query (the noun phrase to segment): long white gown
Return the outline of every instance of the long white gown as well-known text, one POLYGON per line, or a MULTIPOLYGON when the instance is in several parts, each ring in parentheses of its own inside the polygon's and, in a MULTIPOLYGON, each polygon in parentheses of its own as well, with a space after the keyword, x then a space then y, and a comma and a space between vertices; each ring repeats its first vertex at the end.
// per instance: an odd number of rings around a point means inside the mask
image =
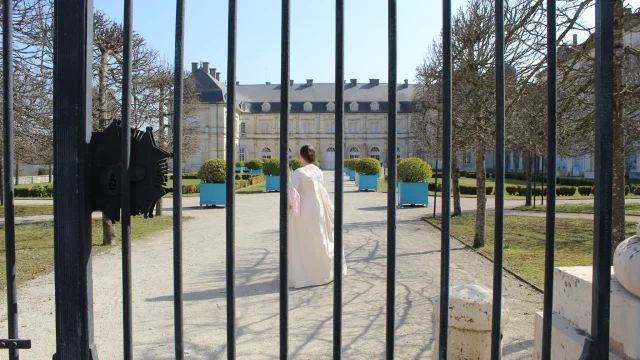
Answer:
MULTIPOLYGON (((290 187, 295 188, 300 195, 300 212, 297 216, 291 208, 289 212, 288 270, 289 287, 298 288, 321 285, 332 282, 334 278, 334 225, 333 221, 334 207, 324 185, 322 170, 313 165, 308 165, 296 170, 291 177, 290 187)), ((344 275, 347 271, 345 258, 343 252, 342 257, 344 275)))

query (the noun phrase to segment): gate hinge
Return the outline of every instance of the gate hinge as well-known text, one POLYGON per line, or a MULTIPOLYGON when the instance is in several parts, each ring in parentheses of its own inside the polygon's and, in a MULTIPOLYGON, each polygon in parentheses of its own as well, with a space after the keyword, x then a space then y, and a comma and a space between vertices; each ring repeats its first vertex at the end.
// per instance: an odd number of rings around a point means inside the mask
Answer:
MULTIPOLYGON (((131 129, 130 168, 130 193, 131 215, 144 215, 145 219, 152 216, 158 200, 172 190, 165 187, 169 170, 167 159, 171 158, 172 154, 160 148, 156 144, 151 127, 147 127, 145 131, 131 129)), ((120 221, 121 197, 121 139, 122 129, 120 121, 115 120, 102 132, 93 132, 90 145, 91 149, 91 211, 100 211, 113 222, 120 221)))
POLYGON ((29 339, 0 339, 0 349, 31 349, 31 340, 29 339))

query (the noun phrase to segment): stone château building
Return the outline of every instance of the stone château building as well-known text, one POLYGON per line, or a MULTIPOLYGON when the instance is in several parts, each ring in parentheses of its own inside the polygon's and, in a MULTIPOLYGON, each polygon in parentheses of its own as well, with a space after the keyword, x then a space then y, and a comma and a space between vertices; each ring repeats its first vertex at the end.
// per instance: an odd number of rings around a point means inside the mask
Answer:
MULTIPOLYGON (((289 156, 297 156, 297 152, 302 145, 309 144, 316 148, 320 165, 324 169, 333 169, 335 158, 335 85, 331 83, 315 83, 310 79, 303 83, 290 82, 289 156)), ((344 150, 345 158, 361 157, 372 157, 378 159, 385 165, 388 161, 387 132, 388 84, 380 83, 378 79, 371 79, 365 83, 352 79, 344 83, 345 139, 344 150)), ((243 85, 238 83, 236 87, 235 159, 247 161, 254 158, 273 158, 281 156, 279 143, 280 117, 280 85, 268 83, 256 85, 243 85)), ((192 63, 192 73, 196 78, 200 94, 199 122, 201 130, 199 153, 184 164, 185 171, 196 171, 205 160, 212 158, 226 158, 226 141, 227 87, 221 79, 221 74, 204 62, 201 67, 198 63, 192 63)), ((412 156, 410 143, 411 115, 413 108, 412 97, 415 87, 406 80, 397 86, 397 152, 399 157, 412 156)))

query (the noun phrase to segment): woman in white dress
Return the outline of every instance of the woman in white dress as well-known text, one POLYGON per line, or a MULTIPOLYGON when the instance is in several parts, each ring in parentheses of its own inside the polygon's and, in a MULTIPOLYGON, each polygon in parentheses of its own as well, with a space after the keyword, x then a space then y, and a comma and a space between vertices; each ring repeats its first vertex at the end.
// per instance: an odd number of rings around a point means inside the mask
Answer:
MULTIPOLYGON (((314 147, 306 145, 301 148, 300 153, 304 166, 296 170, 292 175, 289 187, 289 197, 290 201, 289 214, 288 270, 289 287, 298 288, 328 284, 334 280, 334 207, 324 185, 323 172, 314 164, 316 159, 314 147)), ((346 264, 343 252, 342 256, 343 268, 343 274, 346 274, 346 264)))

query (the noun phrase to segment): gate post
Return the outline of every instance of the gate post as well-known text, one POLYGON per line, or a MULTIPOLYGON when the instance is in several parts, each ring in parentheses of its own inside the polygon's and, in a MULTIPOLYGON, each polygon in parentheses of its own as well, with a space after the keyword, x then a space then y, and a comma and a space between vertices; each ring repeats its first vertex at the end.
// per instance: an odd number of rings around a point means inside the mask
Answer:
POLYGON ((90 174, 90 158, 89 145, 92 129, 91 100, 92 90, 91 75, 93 30, 93 0, 54 0, 54 46, 53 61, 54 65, 53 84, 54 184, 54 244, 55 266, 56 332, 56 353, 53 357, 60 360, 75 359, 82 360, 89 359, 98 360, 94 342, 93 319, 91 237, 90 174))

